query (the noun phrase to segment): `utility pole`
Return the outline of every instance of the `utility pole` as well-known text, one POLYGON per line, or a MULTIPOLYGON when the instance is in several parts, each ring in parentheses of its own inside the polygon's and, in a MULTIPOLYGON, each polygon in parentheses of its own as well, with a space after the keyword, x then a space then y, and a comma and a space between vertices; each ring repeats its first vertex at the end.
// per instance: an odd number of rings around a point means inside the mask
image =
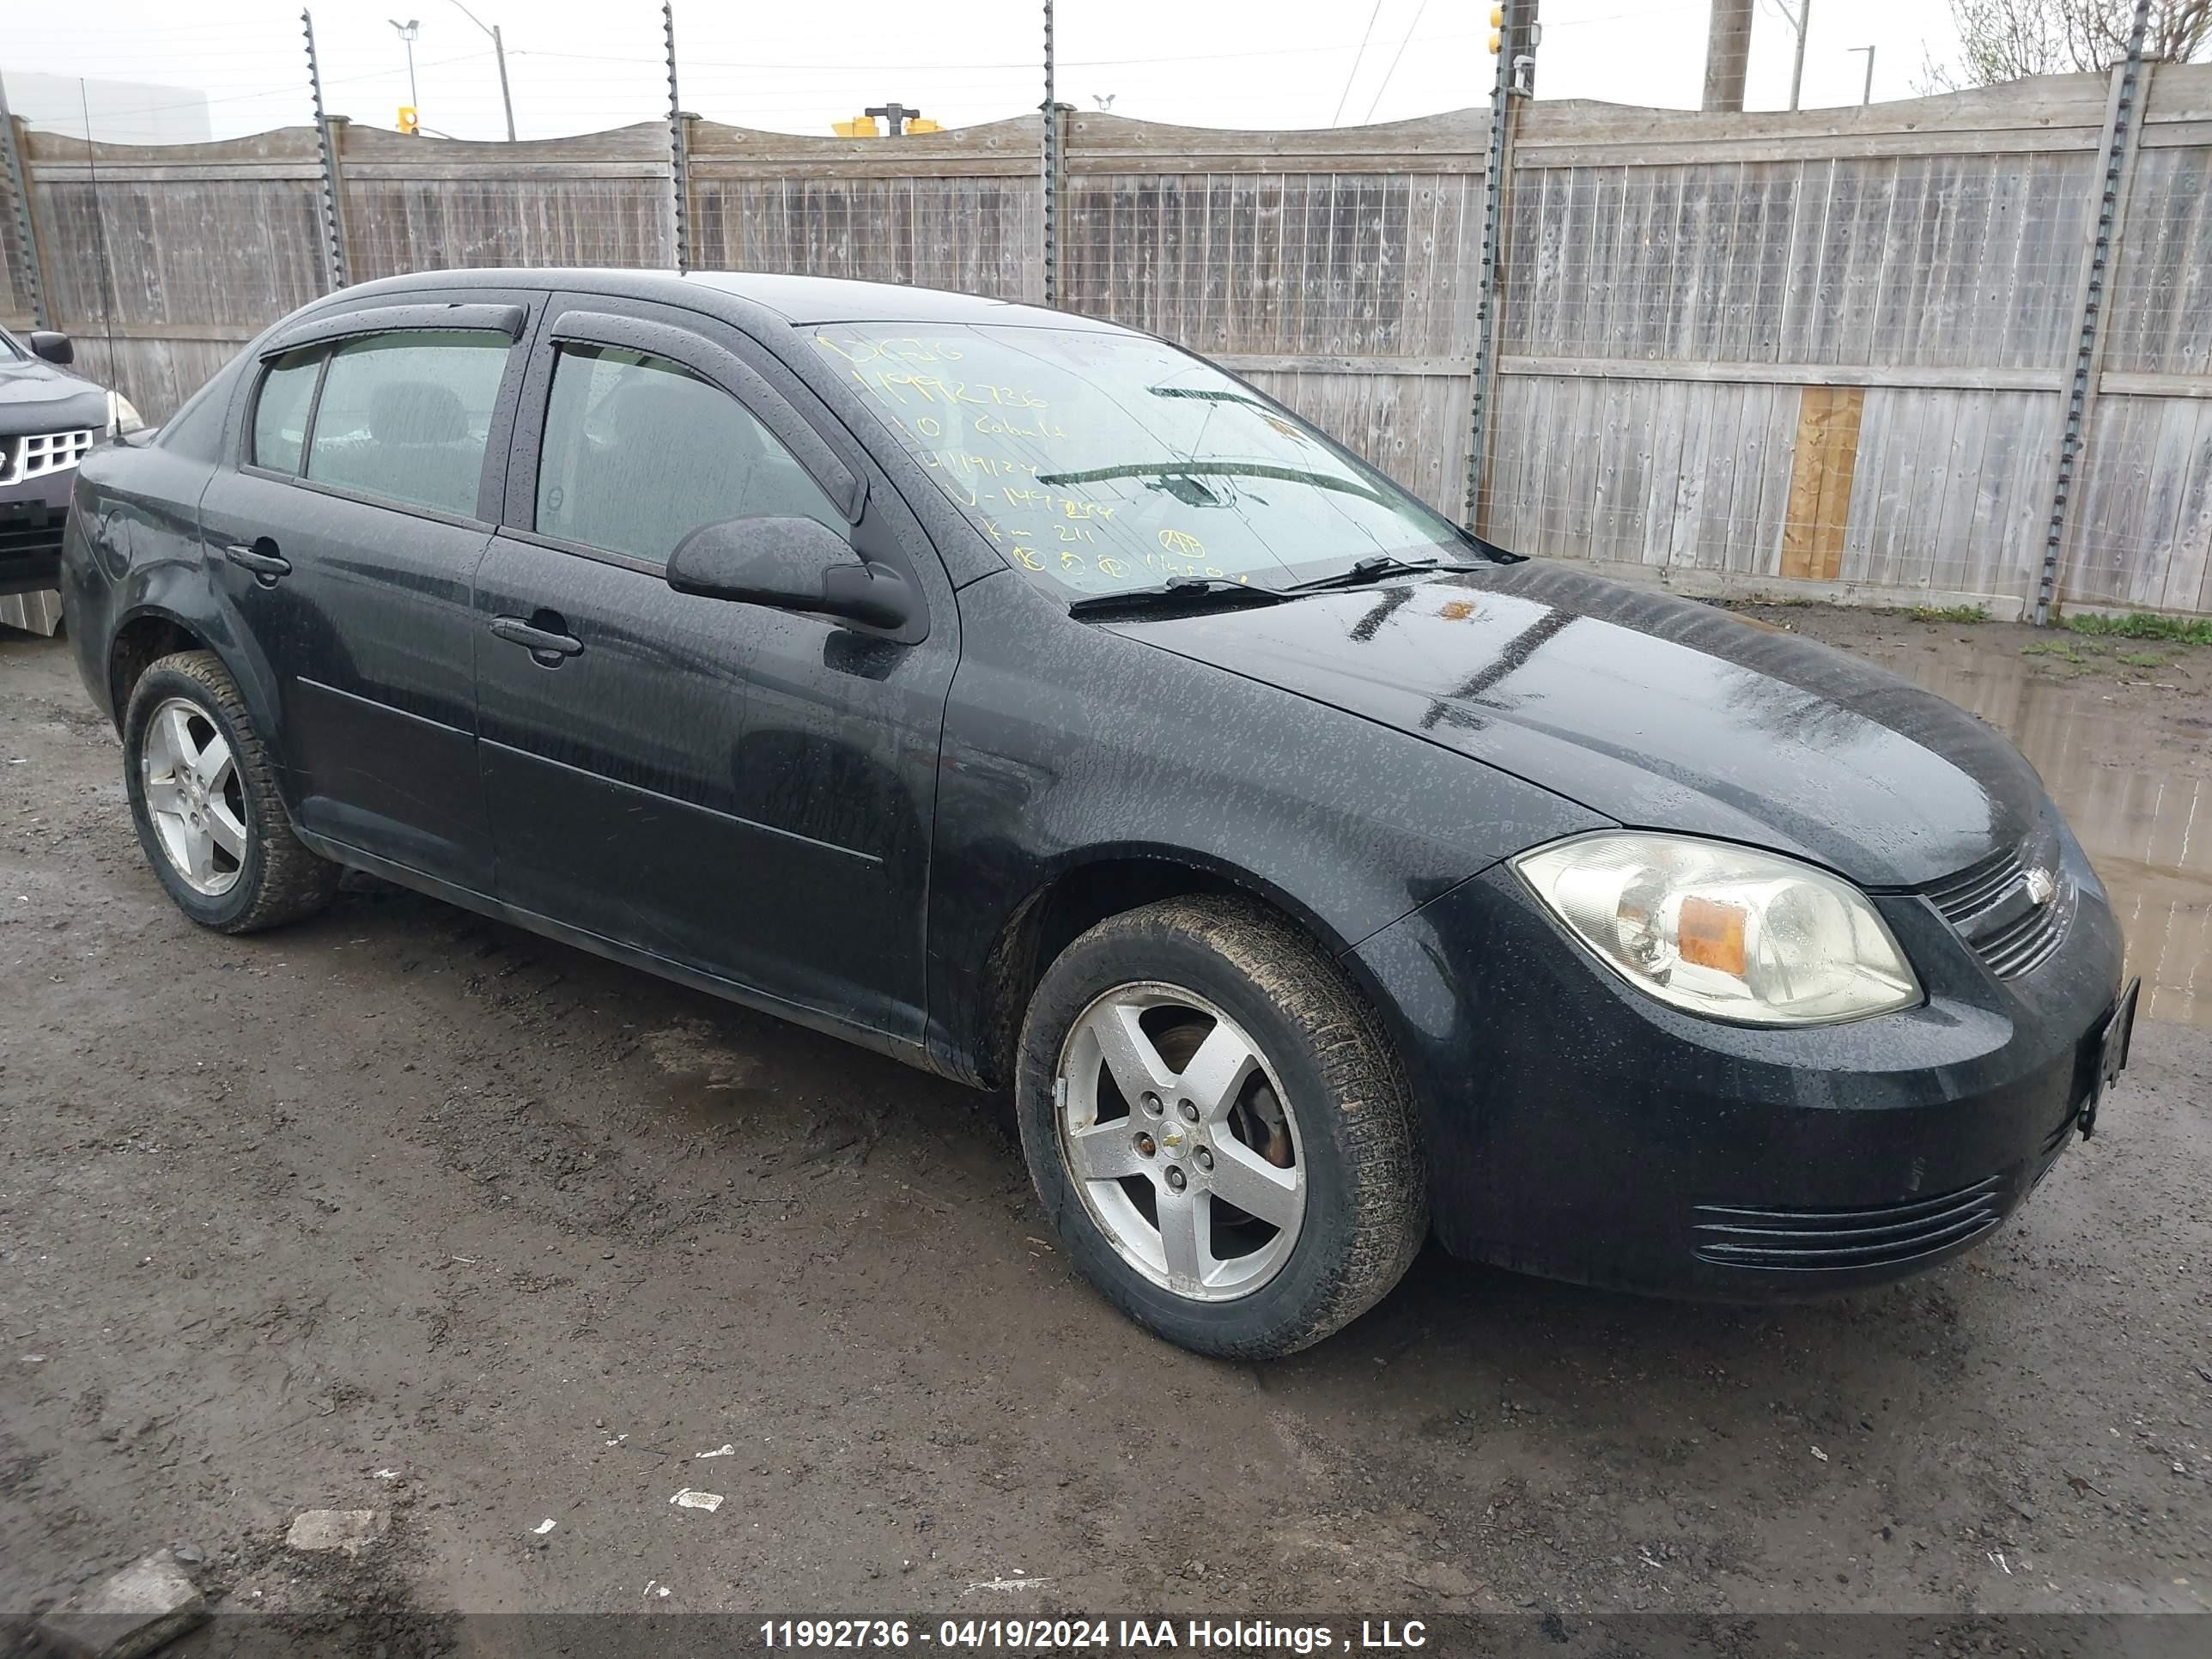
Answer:
POLYGON ((1862 106, 1870 106, 1876 47, 1874 44, 1863 46, 1849 49, 1852 52, 1863 52, 1866 54, 1865 75, 1863 92, 1862 106))
POLYGON ((507 142, 514 143, 517 137, 501 29, 497 25, 487 26, 458 0, 453 0, 457 9, 463 11, 464 15, 492 40, 497 63, 505 118, 507 142))
POLYGON ((1794 112, 1800 109, 1802 76, 1806 53, 1811 0, 1799 0, 1794 15, 1790 9, 1786 0, 1775 0, 1786 20, 1791 23, 1796 35, 1789 108, 1794 112))
POLYGON ((1711 0, 1711 20, 1701 109, 1705 111, 1742 112, 1754 0, 1711 0))

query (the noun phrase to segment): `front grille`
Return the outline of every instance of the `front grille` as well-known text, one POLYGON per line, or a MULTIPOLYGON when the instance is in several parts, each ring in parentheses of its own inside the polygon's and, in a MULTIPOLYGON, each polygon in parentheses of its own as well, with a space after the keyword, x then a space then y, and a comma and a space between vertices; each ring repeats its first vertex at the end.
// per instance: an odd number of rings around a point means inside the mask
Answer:
POLYGON ((1715 1206, 1696 1206, 1694 1254, 1705 1262, 1750 1269, 1795 1273, 1835 1272, 1902 1263, 1961 1244, 1995 1226, 2003 1218, 2003 1177, 1993 1176, 1969 1188, 1906 1204, 1856 1210, 1786 1210, 1715 1206))
POLYGON ((1929 885, 1923 891, 1954 926, 1962 927, 2026 875, 2018 847, 2002 849, 1957 874, 1929 885))
POLYGON ((2025 843, 1994 853, 1958 873, 1923 888, 1922 892, 1999 978, 2013 978, 2027 974, 2047 960, 2063 941, 2071 911, 2070 894, 2061 890, 2039 903, 2030 890, 2030 869, 2039 870, 2055 883, 2060 880, 2054 845, 2050 856, 2030 865, 2025 843))
MULTIPOLYGON (((46 509, 41 503, 10 511, 0 505, 0 562, 18 559, 36 559, 59 554, 66 521, 66 508, 46 509)), ((0 565, 0 575, 5 575, 4 565, 0 565)))
POLYGON ((95 434, 92 429, 76 429, 52 433, 15 434, 0 438, 0 485, 9 485, 78 465, 93 447, 95 434))
POLYGON ((2034 908, 1993 933, 1972 941, 1988 965, 2001 979, 2023 975, 2042 963, 2057 950, 2065 933, 2065 918, 2062 905, 2056 900, 2034 908))

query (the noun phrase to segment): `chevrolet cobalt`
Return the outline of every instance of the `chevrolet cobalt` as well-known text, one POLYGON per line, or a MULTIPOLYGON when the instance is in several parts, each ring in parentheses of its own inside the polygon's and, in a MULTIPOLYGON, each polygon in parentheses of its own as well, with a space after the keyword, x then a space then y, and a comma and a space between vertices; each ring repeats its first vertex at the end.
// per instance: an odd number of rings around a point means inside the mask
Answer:
POLYGON ((1884 1280, 1945 1261, 1998 1227, 2095 1113, 2129 1040, 2120 935, 2099 878, 2025 760, 1987 726, 1881 671, 1788 635, 1495 547, 1463 531, 1248 384, 1158 339, 1075 315, 916 289, 783 276, 516 269, 415 275, 338 292, 274 325, 158 430, 97 447, 78 471, 63 562, 67 618, 85 683, 121 731, 130 808, 155 875, 196 922, 242 933, 309 915, 350 866, 983 1086, 1012 1091, 1030 1173, 1066 1251, 1106 1297, 1152 1332, 1212 1355, 1277 1356, 1335 1331, 1384 1296, 1432 1231, 1449 1251, 1545 1274, 1663 1293, 1753 1299, 1884 1280))

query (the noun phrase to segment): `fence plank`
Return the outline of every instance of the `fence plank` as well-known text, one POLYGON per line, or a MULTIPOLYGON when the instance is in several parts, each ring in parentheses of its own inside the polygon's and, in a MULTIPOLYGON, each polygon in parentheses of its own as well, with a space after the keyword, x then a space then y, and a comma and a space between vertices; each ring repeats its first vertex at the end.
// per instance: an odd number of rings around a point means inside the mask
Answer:
MULTIPOLYGON (((1869 108, 1738 115, 1538 101, 1522 109, 1506 213, 1502 369, 1484 498, 1492 533, 1536 550, 1602 562, 2019 597, 2037 562, 2106 87, 2103 76, 2062 76, 1869 108)), ((1376 126, 1296 132, 1216 131, 1073 113, 1061 206, 1063 303, 1212 352, 1434 501, 1455 502, 1464 472, 1486 110, 1376 126)), ((155 149, 31 134, 25 154, 52 308, 85 362, 161 419, 256 330, 319 291, 314 133, 294 128, 251 139, 155 149)), ((2212 569, 2212 65, 2164 65, 2148 97, 2137 174, 2106 297, 2107 357, 2076 517, 2087 564, 2066 574, 2074 596, 2206 611, 2212 569)), ((1041 280, 1038 124, 1028 118, 892 141, 821 138, 695 123, 689 160, 702 266, 850 276, 1035 299, 1041 280)), ((666 131, 653 124, 522 145, 460 143, 348 127, 342 169, 358 277, 454 264, 671 264, 666 131)), ((14 295, 13 249, 0 247, 0 309, 14 295)))

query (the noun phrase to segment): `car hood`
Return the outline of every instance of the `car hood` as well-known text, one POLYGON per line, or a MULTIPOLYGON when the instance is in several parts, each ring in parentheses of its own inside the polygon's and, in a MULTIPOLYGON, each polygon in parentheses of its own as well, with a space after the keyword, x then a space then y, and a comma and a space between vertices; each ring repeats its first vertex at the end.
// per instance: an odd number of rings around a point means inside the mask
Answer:
POLYGON ((2039 779, 2008 741, 1974 716, 1885 671, 1817 643, 1710 607, 1534 560, 1454 576, 1310 595, 1288 604, 1114 623, 1125 635, 1449 746, 1629 825, 1711 836, 1770 848, 1822 864, 1872 888, 1915 886, 1952 873, 2023 837, 2047 808, 2039 779))
POLYGON ((0 358, 0 434, 54 430, 82 426, 104 428, 106 423, 106 393, 99 386, 40 359, 12 360, 0 358))

